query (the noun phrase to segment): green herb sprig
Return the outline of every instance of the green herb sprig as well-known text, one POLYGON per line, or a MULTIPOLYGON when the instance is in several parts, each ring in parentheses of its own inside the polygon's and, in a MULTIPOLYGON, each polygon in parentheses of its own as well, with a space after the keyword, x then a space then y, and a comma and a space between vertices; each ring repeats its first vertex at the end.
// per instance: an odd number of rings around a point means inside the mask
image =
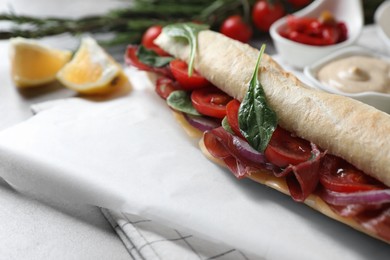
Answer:
MULTIPOLYGON (((242 0, 134 0, 129 2, 129 7, 108 10, 106 14, 100 15, 88 16, 75 19, 54 17, 40 17, 24 15, 18 15, 14 10, 7 13, 0 14, 0 29, 3 22, 8 25, 0 30, 0 39, 7 39, 13 37, 37 38, 65 33, 70 33, 75 35, 87 32, 90 33, 113 33, 114 37, 104 42, 108 45, 116 45, 134 43, 139 43, 142 35, 148 27, 158 24, 162 26, 173 23, 195 21, 208 25, 213 29, 218 29, 223 20, 230 15, 239 13, 243 13, 242 0)), ((249 0, 253 4, 256 0, 249 0)))
MULTIPOLYGON (((7 39, 14 37, 37 38, 65 33, 70 33, 75 35, 87 32, 96 33, 104 33, 109 32, 114 34, 114 37, 106 42, 107 45, 116 45, 132 43, 139 43, 143 32, 149 27, 156 24, 163 25, 179 22, 183 22, 196 21, 204 24, 208 24, 212 30, 218 30, 221 24, 229 15, 240 14, 244 16, 244 20, 250 22, 250 10, 257 0, 132 0, 127 7, 108 10, 104 15, 87 16, 76 19, 53 17, 41 17, 24 15, 20 15, 13 11, 0 14, 0 28, 8 28, 6 29, 0 29, 0 39, 7 39), (2 23, 8 24, 6 27, 1 27, 2 23)), ((384 0, 363 0, 365 19, 365 23, 372 23, 374 13, 377 8, 384 0)), ((287 13, 292 13, 300 9, 295 7, 287 0, 279 0, 283 5, 287 13)))

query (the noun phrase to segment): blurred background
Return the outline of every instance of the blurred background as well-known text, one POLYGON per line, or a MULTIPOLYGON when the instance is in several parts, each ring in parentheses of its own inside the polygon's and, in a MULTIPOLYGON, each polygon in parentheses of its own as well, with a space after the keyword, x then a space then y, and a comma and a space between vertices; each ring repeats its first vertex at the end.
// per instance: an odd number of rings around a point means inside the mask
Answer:
MULTIPOLYGON (((179 21, 192 21, 206 23, 214 30, 220 30, 222 23, 232 15, 239 15, 242 19, 253 31, 252 37, 267 34, 269 26, 273 21, 285 15, 290 14, 310 4, 313 0, 216 0, 212 1, 206 0, 136 0, 100 1, 98 5, 95 1, 88 0, 80 1, 69 1, 60 5, 55 1, 36 0, 29 2, 29 6, 21 5, 22 1, 4 1, 0 10, 0 39, 7 39, 11 37, 20 36, 28 38, 36 38, 68 32, 76 35, 85 32, 99 34, 108 32, 112 35, 103 42, 107 45, 113 45, 133 43, 138 43, 144 31, 149 27, 156 24, 162 25, 179 21), (90 10, 88 15, 84 14, 82 10, 90 10), (259 2, 266 6, 260 10, 259 2)), ((376 9, 384 0, 363 0, 365 16, 365 24, 373 23, 373 15, 376 9)))

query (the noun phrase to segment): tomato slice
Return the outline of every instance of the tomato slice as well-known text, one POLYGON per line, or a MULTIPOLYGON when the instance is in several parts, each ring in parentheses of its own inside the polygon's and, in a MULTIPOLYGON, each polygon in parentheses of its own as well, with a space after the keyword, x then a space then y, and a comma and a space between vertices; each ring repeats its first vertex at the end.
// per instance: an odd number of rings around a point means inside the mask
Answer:
POLYGON ((289 165, 296 165, 300 163, 304 162, 310 159, 311 155, 311 146, 309 142, 301 138, 294 136, 288 131, 280 127, 277 127, 273 134, 271 139, 265 151, 265 155, 268 161, 277 166, 281 167, 285 167, 289 165))
POLYGON ((125 57, 125 63, 133 66, 141 70, 148 71, 152 71, 153 69, 153 68, 143 63, 138 59, 137 54, 138 47, 130 45, 130 46, 127 47, 125 57))
POLYGON ((134 66, 140 70, 154 72, 163 76, 171 78, 173 77, 171 72, 168 66, 160 67, 152 67, 145 64, 140 61, 137 56, 138 46, 133 45, 129 45, 126 50, 125 57, 125 63, 128 65, 134 66))
POLYGON ((192 75, 190 78, 188 75, 188 64, 183 61, 177 59, 170 61, 170 68, 172 73, 175 78, 179 83, 184 90, 191 90, 200 88, 205 87, 210 85, 209 81, 203 77, 197 72, 194 70, 192 75))
POLYGON ((158 55, 163 56, 169 56, 169 54, 163 50, 158 46, 154 43, 154 41, 160 34, 162 30, 162 26, 158 25, 154 25, 154 26, 149 27, 144 33, 142 37, 141 43, 145 48, 150 49, 157 53, 158 55))
POLYGON ((352 192, 374 190, 386 188, 383 184, 358 169, 344 160, 338 157, 331 155, 326 155, 323 160, 322 169, 320 173, 320 181, 323 186, 327 189, 337 192, 352 192))
POLYGON ((239 128, 238 115, 240 104, 239 100, 233 99, 226 105, 226 114, 228 122, 231 128, 236 135, 241 138, 245 140, 245 139, 242 135, 239 128))
POLYGON ((226 104, 232 99, 231 97, 215 87, 208 87, 206 88, 202 88, 194 90, 191 95, 191 100, 193 105, 198 112, 205 115, 217 118, 224 118, 226 114, 226 104))
POLYGON ((166 99, 171 93, 172 92, 179 89, 176 85, 174 81, 172 79, 165 77, 161 77, 157 79, 156 84, 156 89, 155 89, 157 93, 161 98, 166 99))

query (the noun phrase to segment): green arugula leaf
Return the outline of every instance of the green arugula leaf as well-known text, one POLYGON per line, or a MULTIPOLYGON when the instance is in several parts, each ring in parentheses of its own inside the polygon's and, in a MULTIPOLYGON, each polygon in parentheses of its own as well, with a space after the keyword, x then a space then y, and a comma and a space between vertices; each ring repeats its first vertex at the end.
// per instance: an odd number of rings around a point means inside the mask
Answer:
POLYGON ((163 28, 163 32, 167 34, 168 36, 180 39, 184 39, 185 40, 189 43, 190 47, 190 60, 188 66, 188 74, 191 78, 193 71, 194 61, 197 48, 197 37, 199 32, 203 30, 207 30, 209 27, 208 25, 191 23, 178 23, 174 24, 168 25, 163 28))
POLYGON ((258 72, 260 61, 265 49, 265 45, 263 44, 252 76, 248 90, 240 106, 238 115, 240 131, 252 147, 258 151, 264 152, 268 144, 277 125, 277 117, 275 112, 268 106, 263 88, 258 79, 258 72))
POLYGON ((190 95, 188 92, 181 90, 177 90, 173 92, 168 96, 167 100, 167 104, 172 108, 178 111, 179 111, 192 115, 198 116, 202 115, 193 107, 191 100, 190 95))
POLYGON ((137 57, 142 63, 152 67, 163 67, 167 65, 174 58, 170 57, 164 57, 160 56, 155 52, 151 50, 146 49, 144 46, 140 45, 138 48, 137 53, 136 52, 137 57))

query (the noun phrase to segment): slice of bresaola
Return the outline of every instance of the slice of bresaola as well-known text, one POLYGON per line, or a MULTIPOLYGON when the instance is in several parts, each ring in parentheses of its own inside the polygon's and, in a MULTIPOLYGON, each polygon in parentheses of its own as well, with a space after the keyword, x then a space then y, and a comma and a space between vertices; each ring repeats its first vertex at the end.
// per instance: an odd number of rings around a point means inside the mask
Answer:
MULTIPOLYGON (((316 145, 328 153, 342 158, 354 166, 382 182, 387 190, 390 184, 390 139, 388 135, 390 131, 390 116, 369 106, 348 98, 329 94, 309 88, 302 83, 293 75, 284 71, 271 57, 264 55, 259 71, 259 78, 269 103, 272 108, 277 114, 280 126, 302 138, 316 145)), ((254 180, 272 187, 284 193, 299 197, 293 194, 286 184, 290 183, 289 187, 296 185, 297 194, 303 194, 301 198, 305 203, 328 216, 353 227, 376 238, 389 242, 390 222, 389 217, 388 202, 378 205, 363 205, 358 206, 348 205, 332 205, 320 199, 321 189, 316 188, 307 196, 306 185, 301 186, 299 180, 308 172, 317 170, 321 173, 322 167, 321 158, 327 156, 320 153, 313 161, 287 167, 282 171, 276 171, 266 164, 260 166, 239 158, 228 149, 224 150, 219 148, 230 146, 225 144, 220 145, 217 151, 205 149, 206 143, 201 142, 201 148, 209 158, 221 162, 232 170, 239 177, 245 176, 254 180), (343 214, 354 206, 356 214, 343 214), (287 182, 291 176, 295 178, 287 182)), ((220 34, 206 30, 198 33, 198 45, 194 68, 216 86, 237 100, 242 101, 248 89, 248 83, 252 75, 258 53, 256 49, 228 38, 220 34)), ((187 62, 189 61, 189 46, 162 33, 156 41, 159 46, 174 56, 187 62)), ((313 187, 318 182, 318 178, 313 178, 308 186, 313 187)), ((208 138, 206 133, 204 141, 208 138)))
MULTIPOLYGON (((313 156, 310 160, 294 165, 290 165, 284 169, 280 169, 266 161, 252 161, 238 152, 236 137, 221 127, 205 132, 202 144, 209 154, 215 158, 222 160, 237 178, 249 177, 269 186, 284 187, 284 181, 288 188, 282 189, 283 192, 290 195, 295 201, 301 202, 305 202, 311 206, 320 207, 324 210, 325 204, 319 204, 316 196, 323 198, 322 194, 326 188, 319 184, 320 175, 324 174, 325 168, 321 168, 323 162, 322 158, 327 154, 320 151, 314 144, 312 150, 313 156), (269 175, 277 177, 269 181, 269 175)), ((363 229, 386 241, 390 241, 390 203, 367 204, 333 205, 328 203, 327 206, 329 207, 341 217, 345 217, 344 221, 351 223, 348 219, 355 221, 354 225, 360 224, 363 229)), ((384 188, 374 180, 374 184, 380 189, 386 189, 384 188)), ((340 164, 340 169, 344 166, 340 164)))
POLYGON ((205 132, 203 138, 204 144, 210 154, 215 157, 224 161, 226 165, 233 173, 238 178, 250 176, 252 172, 259 171, 267 171, 279 178, 285 177, 289 190, 290 194, 295 201, 303 202, 316 188, 319 181, 319 171, 321 160, 325 153, 320 151, 315 145, 313 145, 312 152, 313 155, 311 159, 296 165, 290 165, 282 170, 268 162, 265 157, 254 160, 252 157, 246 156, 240 150, 241 147, 238 143, 240 138, 228 132, 221 127, 205 132))

